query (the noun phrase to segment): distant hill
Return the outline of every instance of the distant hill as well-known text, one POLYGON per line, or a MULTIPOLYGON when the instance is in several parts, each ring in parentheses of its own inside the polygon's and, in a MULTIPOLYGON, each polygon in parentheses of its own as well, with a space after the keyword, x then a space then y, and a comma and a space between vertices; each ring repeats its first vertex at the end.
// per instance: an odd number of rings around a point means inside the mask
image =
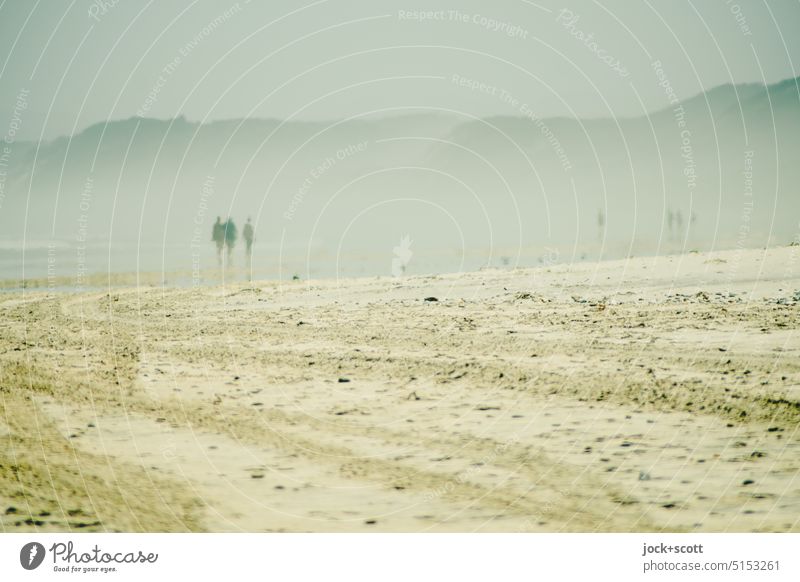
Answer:
POLYGON ((316 240, 368 249, 377 238, 411 233, 435 246, 525 245, 673 240, 699 245, 750 246, 787 242, 797 235, 800 221, 800 80, 792 79, 772 85, 724 85, 683 101, 681 117, 671 107, 643 117, 614 119, 531 119, 521 116, 472 119, 415 110, 389 118, 360 118, 330 123, 264 119, 232 120, 201 124, 180 117, 172 120, 132 119, 96 124, 73 136, 39 144, 21 142, 14 144, 0 219, 1 238, 30 237, 75 241, 80 220, 89 239, 189 243, 196 227, 208 230, 215 215, 254 216, 262 242, 301 245, 316 240))

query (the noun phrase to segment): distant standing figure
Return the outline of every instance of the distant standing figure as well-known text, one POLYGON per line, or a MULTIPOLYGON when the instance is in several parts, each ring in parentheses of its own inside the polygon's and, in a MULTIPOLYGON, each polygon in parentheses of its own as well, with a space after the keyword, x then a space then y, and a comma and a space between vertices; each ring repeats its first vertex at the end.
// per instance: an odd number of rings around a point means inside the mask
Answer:
POLYGON ((237 229, 233 220, 229 217, 224 226, 224 239, 227 250, 228 260, 229 265, 232 264, 232 253, 235 246, 238 235, 237 233, 237 229))
POLYGON ((598 210, 597 220, 598 230, 598 239, 602 239, 603 232, 605 224, 605 216, 602 210, 598 210))
POLYGON ((251 218, 248 216, 247 222, 243 229, 243 237, 245 241, 246 245, 246 255, 248 258, 251 256, 253 241, 254 243, 254 229, 251 222, 251 218))
POLYGON ((673 231, 674 215, 672 209, 668 210, 667 220, 670 238, 670 239, 674 238, 673 235, 673 231))
POLYGON ((217 249, 218 261, 221 266, 222 262, 222 252, 225 241, 225 227, 221 220, 222 219, 218 216, 216 221, 213 226, 212 233, 212 241, 215 242, 217 249))

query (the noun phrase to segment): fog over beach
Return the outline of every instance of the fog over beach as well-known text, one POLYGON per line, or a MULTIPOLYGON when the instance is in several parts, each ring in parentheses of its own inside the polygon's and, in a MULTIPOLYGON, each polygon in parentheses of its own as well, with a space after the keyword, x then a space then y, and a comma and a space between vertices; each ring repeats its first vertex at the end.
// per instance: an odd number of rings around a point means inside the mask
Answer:
MULTIPOLYGON (((686 251, 760 247, 791 242, 798 233, 797 159, 800 155, 797 79, 769 85, 724 85, 646 116, 621 119, 540 119, 523 103, 509 102, 510 115, 481 118, 409 108, 380 117, 362 116, 333 123, 250 119, 201 124, 181 118, 165 121, 135 118, 95 125, 71 138, 38 144, 17 142, 5 189, 16 186, 18 195, 6 198, 0 261, 5 278, 46 278, 48 257, 55 257, 53 274, 63 276, 76 272, 189 271, 216 267, 209 231, 216 215, 253 216, 259 236, 252 267, 261 278, 390 275, 393 249, 406 234, 412 240, 415 259, 408 264, 409 274, 468 271, 487 266, 535 266, 545 260, 582 261, 686 251)), ((503 91, 456 75, 441 84, 500 96, 503 91)), ((657 75, 672 100, 674 91, 659 67, 657 75)))
POLYGON ((786 0, 767 4, 622 2, 436 1, 401 6, 387 1, 140 3, 88 0, 56 7, 11 0, 0 5, 0 525, 3 532, 800 532, 800 164, 800 4, 786 0))

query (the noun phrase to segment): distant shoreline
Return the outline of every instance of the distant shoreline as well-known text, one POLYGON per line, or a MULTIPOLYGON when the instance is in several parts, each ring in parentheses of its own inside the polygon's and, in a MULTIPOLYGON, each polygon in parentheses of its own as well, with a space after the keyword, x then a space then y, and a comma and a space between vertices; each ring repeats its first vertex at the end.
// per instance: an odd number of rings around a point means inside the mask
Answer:
POLYGON ((288 283, 302 281, 306 283, 345 280, 370 280, 395 279, 399 282, 405 279, 436 276, 449 277, 489 270, 505 271, 542 269, 561 265, 603 263, 641 258, 676 257, 699 254, 736 253, 792 247, 797 247, 800 255, 800 244, 794 241, 788 244, 764 247, 738 248, 722 247, 712 251, 691 249, 680 252, 669 250, 663 253, 642 253, 625 258, 610 256, 596 260, 590 257, 584 259, 553 261, 548 264, 509 266, 494 265, 460 271, 449 271, 413 273, 400 277, 395 277, 390 274, 370 274, 351 276, 328 276, 307 278, 298 272, 296 280, 291 273, 282 278, 263 276, 268 270, 261 268, 252 270, 236 266, 228 269, 205 269, 200 272, 199 283, 192 283, 197 274, 189 269, 154 271, 124 271, 108 273, 97 272, 82 276, 83 285, 75 285, 75 276, 35 277, 26 279, 12 278, 0 279, 0 293, 9 293, 29 291, 45 291, 55 293, 79 293, 83 291, 94 291, 105 288, 152 287, 171 289, 207 288, 225 284, 235 285, 249 283, 288 283))

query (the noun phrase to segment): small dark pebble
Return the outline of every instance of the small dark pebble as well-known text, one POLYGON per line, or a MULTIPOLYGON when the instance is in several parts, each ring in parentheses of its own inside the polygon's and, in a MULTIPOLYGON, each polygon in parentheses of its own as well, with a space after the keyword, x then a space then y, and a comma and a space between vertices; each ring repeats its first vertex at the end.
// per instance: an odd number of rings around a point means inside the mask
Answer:
POLYGON ((367 519, 364 523, 369 525, 376 524, 376 520, 372 519, 368 520, 367 519))
POLYGON ((12 514, 16 514, 18 510, 17 509, 16 507, 12 506, 11 506, 7 508, 5 512, 6 515, 12 514))
POLYGON ((754 480, 748 479, 744 480, 742 483, 743 487, 744 486, 750 485, 755 483, 754 480))
POLYGON ((663 504, 662 507, 667 509, 671 509, 676 507, 676 504, 674 503, 665 503, 667 504, 663 504))
POLYGON ((346 383, 350 382, 350 379, 345 377, 340 377, 338 380, 339 383, 346 383))
POLYGON ((783 429, 779 427, 770 427, 766 430, 768 430, 768 432, 776 432, 783 431, 783 429))
POLYGON ((437 302, 439 301, 437 297, 431 296, 424 298, 424 301, 429 302, 437 302))

